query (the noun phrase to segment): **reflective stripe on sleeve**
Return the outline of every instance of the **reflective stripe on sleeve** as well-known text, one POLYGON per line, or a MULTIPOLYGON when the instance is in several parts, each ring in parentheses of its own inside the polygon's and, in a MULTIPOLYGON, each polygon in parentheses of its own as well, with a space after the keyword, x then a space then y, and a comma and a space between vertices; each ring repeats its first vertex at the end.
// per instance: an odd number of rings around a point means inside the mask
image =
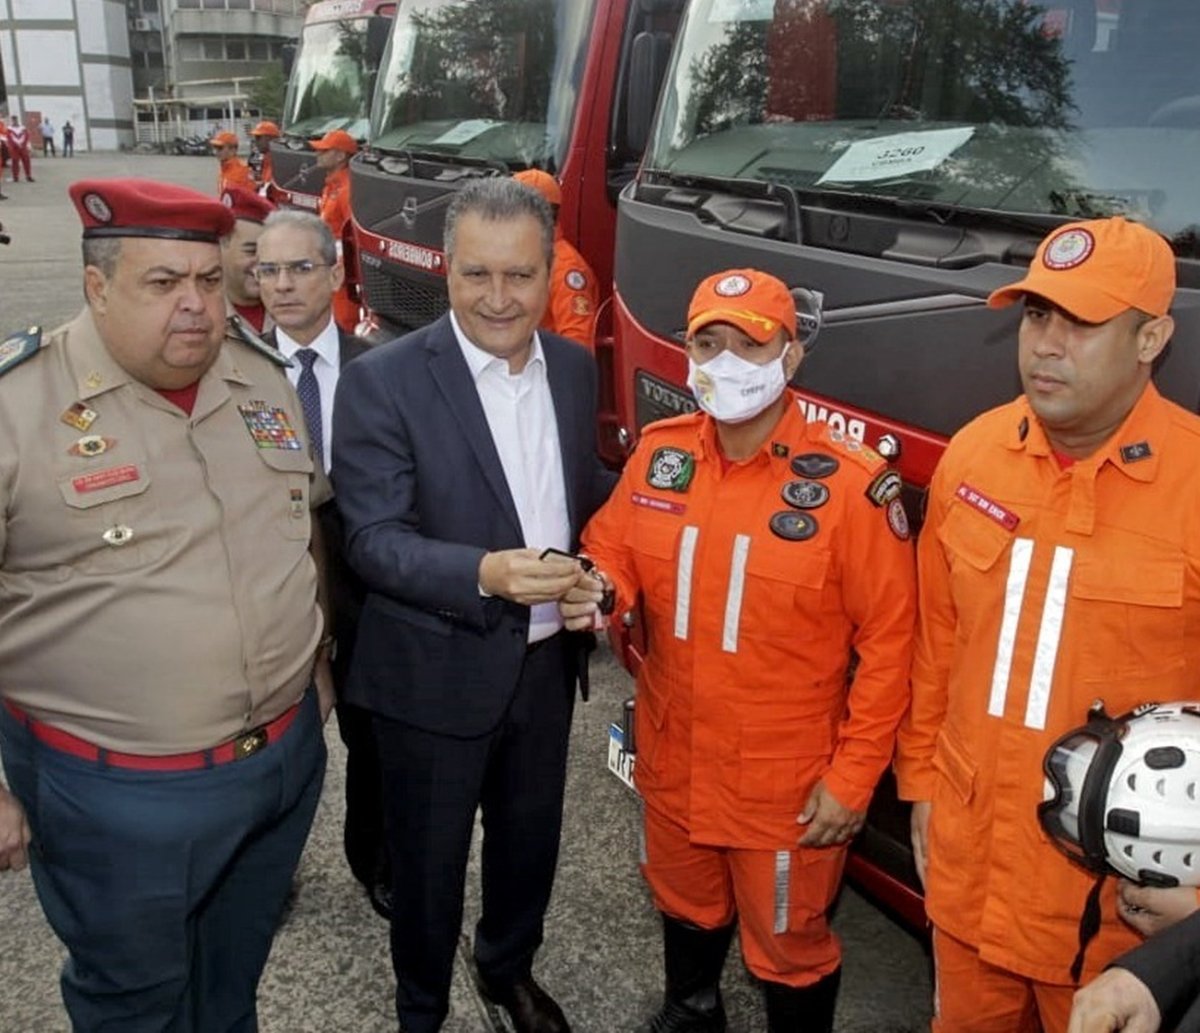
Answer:
POLYGON ((677 639, 684 640, 688 639, 688 632, 690 612, 690 600, 695 552, 699 531, 698 527, 690 525, 683 529, 681 540, 677 573, 675 622, 674 634, 677 639))
POLYGON ((734 538, 723 628, 722 647, 725 652, 736 653, 738 648, 738 635, 745 583, 746 566, 751 540, 749 535, 739 534, 734 538))
POLYGON ((788 932, 788 916, 790 900, 790 878, 791 856, 790 851, 777 851, 775 858, 775 885, 774 896, 775 914, 773 932, 778 935, 788 932))
POLYGON ((1031 539, 1018 538, 1013 542, 1000 632, 987 713, 995 718, 1003 716, 1017 632, 1033 551, 1033 543, 1031 539))
POLYGON ((1073 549, 1059 545, 1055 550, 1043 608, 1025 716, 1025 726, 1044 731, 1058 649, 1060 644, 1070 571, 1073 563, 1073 549))

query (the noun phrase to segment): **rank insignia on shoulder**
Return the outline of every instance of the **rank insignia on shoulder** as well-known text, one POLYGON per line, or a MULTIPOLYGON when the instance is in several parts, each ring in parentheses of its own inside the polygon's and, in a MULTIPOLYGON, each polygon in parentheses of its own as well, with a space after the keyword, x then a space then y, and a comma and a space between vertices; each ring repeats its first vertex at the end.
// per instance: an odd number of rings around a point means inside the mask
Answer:
POLYGON ((0 343, 0 376, 34 355, 41 349, 41 327, 34 326, 25 331, 15 333, 9 336, 0 343))
POLYGON ((1120 448, 1120 453, 1123 463, 1128 464, 1133 463, 1151 457, 1152 451, 1150 444, 1146 441, 1142 441, 1125 445, 1120 448))
POLYGON ((878 507, 883 507, 899 496, 902 486, 902 478, 896 470, 888 468, 876 476, 868 486, 865 493, 872 503, 878 507))
POLYGON ((784 484, 781 493, 783 500, 796 509, 809 510, 818 508, 826 504, 830 497, 830 489, 824 484, 816 480, 793 480, 784 484))
POLYGON ((688 490, 695 471, 695 458, 690 452, 670 446, 659 447, 653 454, 647 472, 647 483, 654 488, 682 493, 688 490))
POLYGON ((887 518, 888 526, 896 537, 902 541, 907 541, 910 537, 910 527, 905 509, 901 501, 897 497, 889 503, 887 509, 887 518))
POLYGON ((800 476, 818 479, 826 478, 836 472, 840 466, 839 460, 833 456, 823 453, 804 453, 793 458, 790 464, 792 471, 800 476))
POLYGON ((228 317, 226 323, 228 336, 231 336, 265 357, 275 364, 284 368, 290 368, 295 364, 277 349, 273 347, 262 337, 243 319, 235 314, 228 317))
POLYGON ((818 533, 819 527, 818 521, 810 513, 793 510, 775 512, 771 517, 769 523, 770 530, 778 537, 791 541, 802 541, 810 539, 818 533))

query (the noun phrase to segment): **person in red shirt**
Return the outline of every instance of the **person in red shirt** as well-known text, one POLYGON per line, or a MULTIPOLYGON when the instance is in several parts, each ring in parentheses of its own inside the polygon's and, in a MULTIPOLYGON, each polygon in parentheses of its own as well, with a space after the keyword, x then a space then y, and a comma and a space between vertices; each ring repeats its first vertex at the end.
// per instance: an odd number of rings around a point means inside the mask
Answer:
POLYGON ((265 219, 275 208, 274 204, 256 193, 242 188, 231 188, 223 194, 221 200, 233 213, 236 219, 232 232, 221 239, 221 259, 228 314, 235 314, 260 335, 270 329, 269 319, 262 302, 259 284, 254 272, 257 259, 257 241, 262 232, 265 219))
POLYGON ((19 182, 22 168, 29 183, 35 182, 31 172, 31 159, 29 135, 28 131, 20 122, 18 116, 14 114, 10 119, 10 123, 7 129, 7 141, 10 159, 12 164, 12 174, 14 182, 19 182))
POLYGON ((555 234, 550 301, 541 324, 542 328, 579 342, 591 348, 594 344, 595 319, 599 301, 598 281, 590 266, 579 252, 563 235, 558 218, 562 202, 560 183, 552 176, 538 168, 516 172, 512 178, 540 192, 551 206, 555 216, 555 234))
POLYGON ((220 131, 211 138, 210 143, 219 162, 217 196, 222 197, 230 188, 243 188, 252 191, 256 188, 252 174, 246 162, 237 157, 238 141, 237 135, 229 131, 220 131))
MULTIPOLYGON (((646 1029, 658 1033, 723 1033, 720 975, 736 921, 747 968, 764 982, 771 1033, 830 1033, 842 957, 826 916, 840 885, 849 842, 861 826, 876 783, 891 759, 896 728, 908 704, 908 678, 915 613, 914 558, 897 476, 875 452, 823 423, 809 423, 785 387, 802 361, 795 304, 786 284, 759 270, 735 268, 702 281, 687 312, 688 379, 701 411, 649 425, 608 501, 583 530, 583 548, 614 593, 617 613, 641 604, 649 650, 637 676, 635 780, 644 802, 644 874, 663 918, 666 1000, 646 1029)), ((569 629, 589 628, 601 599, 599 578, 585 573, 560 608, 569 629)))
POLYGON ((349 161, 358 151, 358 144, 352 136, 343 130, 333 130, 311 145, 318 152, 317 165, 325 171, 325 182, 319 203, 318 214, 329 227, 337 243, 338 253, 346 268, 347 278, 334 296, 334 319, 344 332, 353 333, 360 318, 359 305, 355 298, 356 288, 348 281, 353 272, 352 263, 347 261, 346 246, 350 241, 351 223, 349 161))

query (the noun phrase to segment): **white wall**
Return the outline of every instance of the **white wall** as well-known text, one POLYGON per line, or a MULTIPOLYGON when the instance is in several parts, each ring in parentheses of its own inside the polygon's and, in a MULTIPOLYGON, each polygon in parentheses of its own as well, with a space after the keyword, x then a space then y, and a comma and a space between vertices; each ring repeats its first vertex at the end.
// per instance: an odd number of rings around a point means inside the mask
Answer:
MULTIPOLYGON (((13 19, 60 19, 71 20, 76 16, 71 0, 9 0, 13 19)), ((99 6, 102 0, 79 0, 79 7, 84 8, 93 5, 99 6)))
MULTIPOLYGON (((76 86, 80 84, 78 59, 75 34, 70 30, 30 30, 18 29, 15 33, 21 79, 25 85, 50 86, 76 86)), ((6 74, 11 74, 12 65, 5 63, 6 74)))

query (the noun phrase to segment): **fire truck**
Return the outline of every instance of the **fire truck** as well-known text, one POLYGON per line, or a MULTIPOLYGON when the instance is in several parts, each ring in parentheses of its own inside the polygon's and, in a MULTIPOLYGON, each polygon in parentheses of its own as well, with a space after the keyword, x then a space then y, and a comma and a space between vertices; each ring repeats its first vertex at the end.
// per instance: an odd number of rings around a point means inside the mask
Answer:
POLYGON ((401 0, 376 90, 368 147, 351 162, 351 199, 363 298, 372 337, 386 339, 439 318, 448 308, 442 241, 443 214, 454 190, 473 177, 503 175, 532 167, 552 172, 562 183, 561 229, 590 262, 602 287, 611 283, 617 194, 636 172, 684 0, 401 0))
POLYGON ((397 3, 391 0, 323 0, 308 7, 300 39, 290 62, 281 136, 271 147, 272 180, 267 186, 268 196, 278 204, 316 210, 324 182, 324 172, 317 167, 310 142, 335 129, 342 129, 364 141, 376 77, 397 3))
MULTIPOLYGON (((682 340, 687 304, 696 282, 717 269, 757 267, 819 295, 819 309, 806 314, 817 337, 792 386, 809 420, 822 420, 892 456, 903 476, 910 521, 919 526, 919 498, 950 435, 976 415, 1020 394, 1015 352, 1017 312, 986 309, 988 292, 1021 276, 1047 230, 1072 220, 1120 214, 1152 225, 1170 241, 1178 260, 1177 333, 1155 376, 1164 394, 1194 411, 1200 409, 1200 89, 1200 3, 1179 0, 691 0, 680 27, 643 163, 620 199, 615 263, 609 416, 621 441, 629 442, 652 420, 692 410, 682 340)), ((849 871, 913 922, 922 915, 908 844, 908 815, 886 783, 879 792, 849 871)))

